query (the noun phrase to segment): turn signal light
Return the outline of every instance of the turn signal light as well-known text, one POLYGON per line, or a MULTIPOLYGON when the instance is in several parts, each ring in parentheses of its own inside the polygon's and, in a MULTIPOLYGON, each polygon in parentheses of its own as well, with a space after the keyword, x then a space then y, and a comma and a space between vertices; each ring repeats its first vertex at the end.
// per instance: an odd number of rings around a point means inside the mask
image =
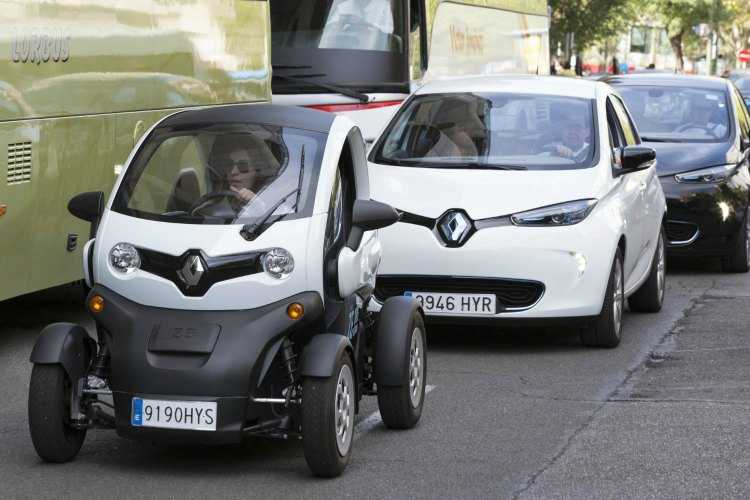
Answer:
POLYGON ((295 320, 300 319, 304 314, 304 308, 302 304, 298 303, 291 303, 287 308, 287 314, 290 319, 295 320))
POLYGON ((0 217, 4 216, 6 214, 7 210, 7 205, 3 204, 0 204, 0 217))
POLYGON ((94 295, 89 301, 89 306, 90 310, 94 313, 99 313, 103 311, 104 307, 104 298, 98 295, 94 295))

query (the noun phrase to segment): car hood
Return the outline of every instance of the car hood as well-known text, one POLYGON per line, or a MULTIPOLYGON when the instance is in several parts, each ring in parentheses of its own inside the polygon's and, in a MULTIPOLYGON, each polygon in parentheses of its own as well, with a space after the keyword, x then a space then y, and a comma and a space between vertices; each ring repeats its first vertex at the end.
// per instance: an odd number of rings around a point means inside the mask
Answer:
POLYGON ((369 163, 371 198, 391 205, 400 210, 431 218, 437 218, 449 209, 463 209, 473 220, 508 215, 557 203, 590 198, 600 198, 606 190, 602 176, 596 174, 596 168, 572 170, 541 171, 535 170, 521 171, 427 168, 392 166, 369 163))
POLYGON ((668 143, 648 142, 644 141, 644 145, 653 148, 657 154, 657 171, 659 176, 675 174, 713 166, 734 163, 738 161, 738 151, 729 143, 668 143))

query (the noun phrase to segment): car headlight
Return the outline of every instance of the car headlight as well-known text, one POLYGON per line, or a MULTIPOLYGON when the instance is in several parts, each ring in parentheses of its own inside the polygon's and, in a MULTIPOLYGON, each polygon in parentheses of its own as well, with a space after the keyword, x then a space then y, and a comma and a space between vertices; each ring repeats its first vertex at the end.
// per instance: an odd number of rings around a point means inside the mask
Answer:
POLYGON ((583 199, 544 207, 515 214, 511 216, 511 222, 516 225, 523 226, 564 226, 577 224, 585 219, 590 213, 597 203, 597 199, 583 199))
POLYGON ((136 248, 132 245, 128 243, 117 243, 110 251, 109 255, 110 263, 115 270, 124 274, 129 274, 140 268, 141 262, 140 256, 136 248))
POLYGON ((283 279, 290 275, 294 268, 294 260, 291 254, 286 250, 282 248, 273 248, 262 255, 261 259, 261 263, 264 271, 276 279, 283 279))
POLYGON ((701 169, 675 175, 674 177, 677 182, 684 183, 717 183, 722 182, 730 177, 736 169, 736 165, 722 165, 724 166, 719 166, 701 169))

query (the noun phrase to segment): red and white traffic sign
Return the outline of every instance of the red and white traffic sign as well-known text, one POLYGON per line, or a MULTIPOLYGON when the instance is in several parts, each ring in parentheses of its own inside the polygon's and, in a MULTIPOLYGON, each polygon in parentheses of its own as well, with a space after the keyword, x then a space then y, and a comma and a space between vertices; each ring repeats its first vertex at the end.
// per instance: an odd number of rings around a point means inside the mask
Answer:
POLYGON ((738 52, 738 60, 741 62, 750 62, 750 49, 743 49, 738 52))

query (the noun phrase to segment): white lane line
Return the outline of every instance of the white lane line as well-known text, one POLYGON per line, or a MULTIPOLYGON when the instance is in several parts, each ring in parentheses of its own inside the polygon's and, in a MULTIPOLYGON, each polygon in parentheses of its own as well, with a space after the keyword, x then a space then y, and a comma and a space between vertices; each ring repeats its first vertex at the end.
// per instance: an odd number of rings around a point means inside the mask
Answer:
MULTIPOLYGON (((382 423, 382 418, 379 411, 376 411, 358 423, 355 427, 355 439, 359 436, 368 432, 374 429, 374 428, 382 423)), ((432 391, 437 386, 428 384, 425 388, 425 395, 432 391)))

